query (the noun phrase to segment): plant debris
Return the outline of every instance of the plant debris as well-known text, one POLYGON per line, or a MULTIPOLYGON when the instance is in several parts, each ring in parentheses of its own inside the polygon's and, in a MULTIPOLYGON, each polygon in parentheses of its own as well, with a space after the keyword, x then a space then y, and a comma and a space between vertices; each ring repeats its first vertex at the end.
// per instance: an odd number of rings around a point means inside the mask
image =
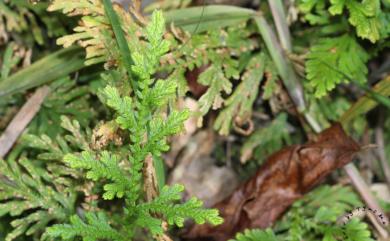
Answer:
POLYGON ((345 133, 340 124, 336 123, 331 127, 325 130, 319 134, 317 140, 301 145, 294 145, 286 147, 270 156, 262 167, 257 171, 256 175, 235 190, 233 194, 221 202, 213 206, 219 209, 225 221, 222 225, 215 227, 207 225, 197 225, 192 227, 184 236, 193 239, 207 238, 219 241, 227 240, 232 237, 237 232, 242 231, 248 228, 266 228, 272 225, 286 210, 294 201, 300 198, 318 184, 329 174, 334 170, 343 166, 351 161, 353 157, 360 149, 359 145, 345 133))

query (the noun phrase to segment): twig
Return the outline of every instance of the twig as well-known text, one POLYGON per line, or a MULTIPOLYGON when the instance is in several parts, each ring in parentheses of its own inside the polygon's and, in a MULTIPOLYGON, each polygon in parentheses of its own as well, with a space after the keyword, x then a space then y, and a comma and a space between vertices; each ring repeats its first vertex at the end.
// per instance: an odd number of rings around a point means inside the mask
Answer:
POLYGON ((377 152, 378 154, 380 164, 383 170, 384 174, 388 187, 389 191, 390 189, 390 168, 386 158, 385 147, 384 143, 383 126, 384 118, 383 111, 382 113, 381 111, 378 125, 375 129, 375 135, 376 143, 378 146, 377 152))
POLYGON ((12 120, 0 138, 0 158, 4 158, 4 157, 11 149, 14 144, 18 138, 40 109, 41 105, 48 94, 50 90, 48 86, 43 86, 35 91, 33 95, 23 106, 17 114, 12 120))
MULTIPOLYGON (((157 182, 156 170, 155 170, 153 158, 151 154, 149 154, 145 159, 143 170, 144 189, 146 201, 150 202, 157 197, 158 197, 159 193, 159 188, 157 182)), ((172 239, 166 233, 161 234, 163 235, 155 235, 154 238, 158 241, 172 241, 172 239)), ((164 222, 161 224, 164 231, 165 232, 167 231, 167 225, 166 221, 162 221, 164 222)), ((151 215, 153 216, 161 218, 159 215, 155 213, 151 215)))
MULTIPOLYGON (((351 162, 344 167, 344 169, 350 178, 353 185, 360 195, 365 202, 367 206, 374 210, 376 210, 381 213, 382 213, 384 217, 385 223, 388 223, 388 219, 384 212, 377 202, 369 189, 369 188, 361 176, 359 172, 355 166, 351 162)), ((389 235, 386 230, 382 228, 382 226, 375 217, 369 216, 369 217, 371 221, 377 229, 377 230, 381 236, 382 237, 386 239, 390 236, 389 235)))
POLYGON ((153 161, 153 157, 150 153, 145 159, 144 163, 143 172, 144 185, 145 197, 147 202, 151 202, 152 200, 158 196, 158 188, 156 172, 153 161))

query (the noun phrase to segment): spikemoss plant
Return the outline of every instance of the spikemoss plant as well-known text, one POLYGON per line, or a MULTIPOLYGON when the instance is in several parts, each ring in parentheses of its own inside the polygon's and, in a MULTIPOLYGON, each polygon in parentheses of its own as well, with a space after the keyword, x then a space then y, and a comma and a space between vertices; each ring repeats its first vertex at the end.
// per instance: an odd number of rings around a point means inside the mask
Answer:
MULTIPOLYGON (((177 83, 173 81, 157 80, 153 76, 159 63, 159 58, 169 50, 169 42, 163 39, 165 24, 161 11, 156 11, 152 14, 150 23, 145 28, 146 43, 144 48, 131 48, 131 59, 123 60, 130 57, 122 52, 122 60, 119 64, 124 64, 124 68, 129 73, 123 77, 131 78, 130 84, 132 91, 126 94, 115 86, 109 85, 105 87, 101 94, 104 103, 115 111, 116 121, 120 128, 129 135, 129 140, 126 146, 127 154, 123 155, 110 150, 100 151, 87 150, 80 153, 65 154, 64 161, 73 168, 86 170, 86 177, 94 182, 104 182, 104 192, 102 198, 106 200, 123 199, 123 208, 115 218, 110 212, 102 209, 98 212, 83 212, 83 216, 73 215, 68 224, 57 224, 48 228, 45 237, 61 237, 66 240, 79 236, 86 240, 131 240, 139 228, 148 229, 155 239, 164 234, 163 222, 182 227, 186 218, 193 218, 197 224, 208 222, 215 225, 219 224, 223 221, 218 215, 218 211, 214 209, 204 209, 200 200, 193 198, 183 204, 179 204, 184 187, 180 185, 168 186, 163 186, 162 172, 157 170, 157 176, 142 175, 147 167, 146 160, 152 160, 152 170, 161 163, 161 153, 167 151, 169 147, 166 138, 180 132, 183 127, 183 123, 189 116, 189 110, 170 109, 169 114, 165 114, 168 101, 176 96, 177 83)), ((104 1, 107 15, 114 26, 116 16, 108 1, 104 1)), ((113 29, 118 43, 121 43, 120 34, 121 28, 113 29)))

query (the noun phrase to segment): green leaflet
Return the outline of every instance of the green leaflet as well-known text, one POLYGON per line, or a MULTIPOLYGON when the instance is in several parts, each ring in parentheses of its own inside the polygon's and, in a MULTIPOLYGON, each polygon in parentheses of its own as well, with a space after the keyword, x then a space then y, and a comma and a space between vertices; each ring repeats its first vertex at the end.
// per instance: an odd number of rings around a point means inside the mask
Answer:
POLYGON ((49 222, 62 222, 66 220, 68 214, 74 212, 74 204, 76 200, 76 195, 72 188, 58 181, 59 177, 57 174, 53 176, 46 170, 38 166, 36 162, 25 158, 21 158, 16 161, 8 157, 8 161, 0 160, 0 165, 3 177, 0 181, 0 199, 2 202, 0 205, 0 217, 9 214, 13 219, 11 223, 13 230, 7 234, 5 240, 10 241, 23 234, 30 235, 44 231, 49 222), (51 185, 45 185, 45 181, 51 183, 51 185))
POLYGON ((66 240, 73 239, 77 236, 82 236, 83 240, 94 241, 104 239, 116 241, 123 241, 128 240, 114 229, 109 224, 106 216, 102 213, 96 213, 98 214, 90 213, 86 213, 86 223, 82 220, 76 215, 72 216, 70 219, 71 224, 56 225, 56 226, 48 228, 48 230, 45 236, 60 237, 66 240))
POLYGON ((271 123, 264 127, 261 127, 255 130, 245 141, 241 148, 240 153, 241 155, 240 160, 243 164, 254 156, 257 159, 264 160, 268 156, 274 152, 280 149, 284 146, 284 143, 291 144, 291 141, 289 135, 287 117, 288 117, 286 113, 280 113, 271 123))
POLYGON ((371 234, 366 223, 364 223, 357 219, 354 218, 346 224, 344 228, 344 233, 345 241, 373 241, 375 240, 371 238, 371 234))
POLYGON ((231 127, 233 118, 240 118, 240 121, 245 122, 250 118, 251 118, 252 106, 258 95, 258 92, 260 88, 260 83, 263 78, 265 66, 268 58, 265 54, 259 54, 261 55, 254 56, 248 64, 247 68, 242 77, 242 81, 235 89, 234 93, 226 100, 224 102, 225 107, 218 116, 215 122, 214 127, 222 135, 228 135, 231 127))
POLYGON ((113 183, 107 184, 104 187, 105 192, 103 195, 104 199, 112 200, 116 196, 120 198, 124 197, 126 191, 132 188, 130 185, 130 181, 127 177, 124 171, 119 167, 120 156, 112 155, 106 151, 101 152, 98 161, 95 157, 95 154, 90 152, 85 151, 79 156, 72 154, 67 154, 64 158, 64 162, 68 164, 71 168, 80 168, 90 170, 86 173, 86 177, 93 180, 93 181, 97 181, 104 178, 109 180, 113 183))
POLYGON ((344 226, 336 223, 338 218, 355 208, 363 205, 356 193, 351 190, 351 188, 338 185, 333 186, 323 185, 305 195, 303 199, 296 201, 290 209, 277 224, 274 230, 278 235, 281 240, 330 240, 334 241, 339 240, 358 240, 371 241, 370 236, 371 235, 366 225, 359 221, 354 221, 344 226))
POLYGON ((311 47, 310 52, 307 57, 306 66, 306 76, 310 86, 314 88, 314 93, 316 97, 322 97, 330 91, 335 88, 337 84, 350 82, 342 73, 363 84, 366 80, 366 75, 368 71, 366 66, 369 56, 362 47, 358 44, 354 38, 348 35, 344 35, 340 37, 328 38, 320 39, 319 42, 311 47))
POLYGON ((0 82, 9 76, 10 73, 12 68, 16 66, 19 62, 20 61, 20 57, 16 56, 14 56, 13 46, 14 48, 14 46, 11 42, 9 45, 8 43, 6 50, 5 50, 2 62, 1 70, 0 74, 1 74, 0 78, 0 82))
POLYGON ((261 230, 257 229, 253 229, 251 230, 246 230, 243 232, 236 235, 235 239, 229 240, 232 241, 277 241, 280 239, 277 239, 277 238, 272 230, 272 229, 261 230))
POLYGON ((229 95, 232 91, 232 85, 230 81, 224 76, 222 71, 220 71, 216 65, 212 65, 205 71, 199 76, 198 82, 201 84, 209 87, 206 92, 199 100, 200 112, 204 115, 209 111, 211 107, 214 109, 218 109, 222 105, 223 101, 221 94, 222 91, 229 95))
POLYGON ((349 12, 349 19, 350 24, 356 28, 356 32, 358 36, 364 39, 369 39, 373 44, 381 38, 380 33, 381 32, 380 28, 383 28, 380 18, 379 14, 381 9, 380 4, 380 0, 365 0, 361 1, 353 0, 330 0, 332 5, 329 9, 329 12, 333 15, 337 15, 341 14, 345 6, 349 12))
MULTIPOLYGON (((348 22, 355 28, 357 36, 363 39, 367 39, 374 43, 388 36, 388 21, 384 19, 387 14, 386 11, 386 7, 382 5, 380 0, 328 0, 330 1, 322 0, 299 0, 299 8, 304 14, 304 18, 312 25, 332 25, 332 16, 340 15, 344 14, 344 10, 348 10, 348 22), (328 3, 328 2, 330 2, 330 7, 328 3)), ((348 31, 344 26, 344 31, 348 31)))

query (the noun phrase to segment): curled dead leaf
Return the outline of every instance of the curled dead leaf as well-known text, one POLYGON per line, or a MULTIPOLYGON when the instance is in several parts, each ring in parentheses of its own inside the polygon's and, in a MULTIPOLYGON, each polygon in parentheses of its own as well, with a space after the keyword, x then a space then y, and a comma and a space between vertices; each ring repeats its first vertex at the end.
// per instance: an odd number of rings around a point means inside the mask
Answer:
POLYGON ((360 149, 359 145, 345 133, 340 124, 338 123, 320 133, 316 141, 307 143, 302 145, 294 145, 286 147, 270 156, 264 164, 258 171, 255 176, 235 190, 232 195, 214 206, 219 209, 224 221, 222 225, 215 227, 207 225, 198 225, 191 227, 184 237, 197 240, 212 240, 223 241, 233 237, 236 232, 242 231, 247 228, 265 228, 271 226, 286 210, 294 201, 300 198, 318 184, 329 174, 334 170, 343 166, 352 160, 353 157, 360 149))

